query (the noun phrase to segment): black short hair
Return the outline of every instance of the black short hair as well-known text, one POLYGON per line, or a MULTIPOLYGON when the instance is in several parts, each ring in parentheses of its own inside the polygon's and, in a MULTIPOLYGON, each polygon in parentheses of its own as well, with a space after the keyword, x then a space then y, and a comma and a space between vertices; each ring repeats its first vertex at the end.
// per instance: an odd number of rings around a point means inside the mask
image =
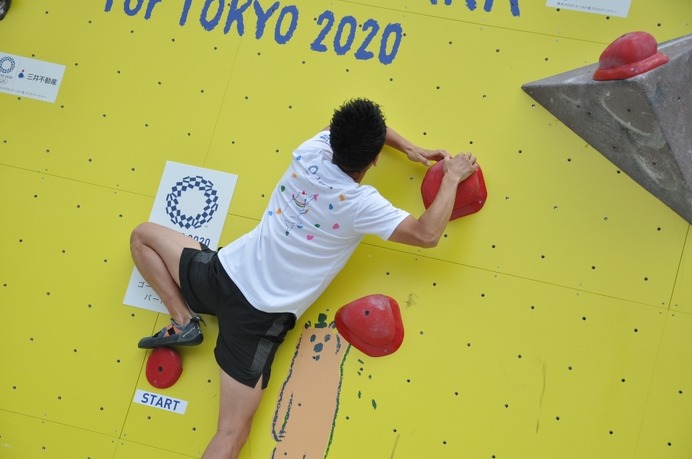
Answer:
POLYGON ((330 123, 330 142, 333 152, 332 162, 338 166, 346 173, 356 173, 364 170, 373 162, 384 146, 386 133, 385 117, 379 105, 367 99, 356 98, 347 101, 342 106, 335 110, 330 123))

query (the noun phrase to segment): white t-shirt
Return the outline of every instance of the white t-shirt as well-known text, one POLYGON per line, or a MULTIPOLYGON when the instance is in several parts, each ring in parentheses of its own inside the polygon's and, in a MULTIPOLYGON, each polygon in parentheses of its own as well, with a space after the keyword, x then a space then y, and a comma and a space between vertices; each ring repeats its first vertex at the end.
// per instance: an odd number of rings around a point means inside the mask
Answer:
POLYGON ((360 185, 331 162, 332 152, 329 141, 329 131, 324 131, 302 144, 293 154, 291 164, 273 192, 268 207, 256 228, 220 250, 219 259, 228 274, 252 305, 264 312, 293 312, 298 318, 318 298, 346 263, 364 235, 374 234, 386 240, 409 214, 395 207, 372 186, 360 185))

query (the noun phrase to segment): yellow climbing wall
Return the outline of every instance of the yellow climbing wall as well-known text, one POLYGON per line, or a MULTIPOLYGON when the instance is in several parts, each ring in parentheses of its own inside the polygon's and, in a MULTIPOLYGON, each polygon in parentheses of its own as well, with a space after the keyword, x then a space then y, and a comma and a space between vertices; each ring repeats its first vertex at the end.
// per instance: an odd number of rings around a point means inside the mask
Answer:
MULTIPOLYGON (((68 2, 14 0, 8 16, 0 24, 0 52, 66 65, 64 79, 55 104, 0 92, 0 306, 2 313, 0 360, 0 458, 199 458, 216 427, 219 376, 212 352, 217 323, 210 318, 201 347, 182 350, 185 372, 171 389, 152 389, 143 373, 147 353, 136 348, 137 340, 164 325, 166 316, 122 304, 132 267, 128 246, 129 231, 148 218, 166 160, 238 174, 239 178, 221 239, 223 245, 255 225, 295 146, 327 124, 334 107, 354 95, 372 98, 383 106, 390 125, 420 146, 475 152, 485 173, 490 198, 480 213, 451 222, 438 248, 423 251, 367 237, 337 280, 299 322, 281 350, 242 458, 294 457, 363 458, 527 458, 692 458, 692 239, 689 224, 626 176, 525 94, 520 85, 595 62, 606 45, 625 32, 645 29, 661 42, 692 33, 692 5, 689 0, 633 1, 627 18, 546 7, 545 1, 397 0, 330 1, 104 0, 68 2), (297 345, 324 317, 329 323, 340 306, 373 292, 392 296, 400 303, 407 336, 398 353, 373 359, 343 344, 338 358, 316 360, 312 373, 288 371, 306 349, 297 345), (132 402, 138 388, 189 402, 183 415, 132 402), (333 403, 314 409, 322 430, 312 436, 301 427, 299 406, 308 406, 318 392, 331 393, 333 403), (296 401, 287 419, 277 415, 285 382, 296 401), (282 454, 283 447, 300 439, 305 450, 282 454)), ((421 214, 420 185, 425 169, 388 150, 366 180, 399 206, 421 214)))

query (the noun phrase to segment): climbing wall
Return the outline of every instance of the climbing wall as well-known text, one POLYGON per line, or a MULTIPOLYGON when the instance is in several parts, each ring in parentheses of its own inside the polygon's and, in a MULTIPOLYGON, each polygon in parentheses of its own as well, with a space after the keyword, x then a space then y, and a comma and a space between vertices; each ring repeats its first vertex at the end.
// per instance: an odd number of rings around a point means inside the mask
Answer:
MULTIPOLYGON (((692 33, 692 5, 689 0, 633 1, 626 16, 548 6, 545 1, 469 1, 399 0, 327 1, 101 0, 64 3, 16 0, 0 26, 0 52, 65 66, 56 102, 0 91, 0 211, 4 217, 0 240, 0 307, 4 317, 0 369, 0 458, 199 458, 216 428, 219 373, 212 354, 218 324, 209 317, 202 346, 182 350, 184 371, 173 388, 154 389, 145 378, 146 353, 135 343, 167 323, 167 316, 122 304, 133 266, 127 243, 132 228, 149 217, 166 160, 237 174, 238 180, 220 242, 224 245, 255 226, 295 147, 327 124, 334 107, 356 95, 380 102, 392 127, 422 147, 474 152, 484 170, 489 195, 483 211, 451 222, 438 248, 423 250, 366 237, 338 278, 297 324, 281 349, 242 458, 477 458, 486 459, 585 458, 688 458, 692 456, 692 243, 689 224, 613 165, 523 92, 520 85, 596 62, 605 46, 624 32, 646 30, 661 42, 692 33), (373 292, 392 296, 400 305, 406 333, 402 347, 392 356, 372 359, 346 343, 331 326, 338 307, 373 292), (167 409, 175 399, 188 402, 184 415, 167 409), (136 404, 138 390, 159 396, 136 404)), ((424 210, 419 190, 425 169, 387 148, 366 180, 397 205, 417 215, 424 210)))

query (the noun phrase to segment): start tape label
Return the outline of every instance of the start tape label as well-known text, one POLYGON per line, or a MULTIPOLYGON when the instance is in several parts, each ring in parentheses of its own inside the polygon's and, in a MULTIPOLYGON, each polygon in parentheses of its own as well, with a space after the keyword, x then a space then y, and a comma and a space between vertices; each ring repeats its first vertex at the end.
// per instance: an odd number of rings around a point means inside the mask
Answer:
POLYGON ((153 407, 179 414, 185 414, 188 402, 186 401, 173 398, 163 395, 137 389, 133 401, 136 403, 153 407))

